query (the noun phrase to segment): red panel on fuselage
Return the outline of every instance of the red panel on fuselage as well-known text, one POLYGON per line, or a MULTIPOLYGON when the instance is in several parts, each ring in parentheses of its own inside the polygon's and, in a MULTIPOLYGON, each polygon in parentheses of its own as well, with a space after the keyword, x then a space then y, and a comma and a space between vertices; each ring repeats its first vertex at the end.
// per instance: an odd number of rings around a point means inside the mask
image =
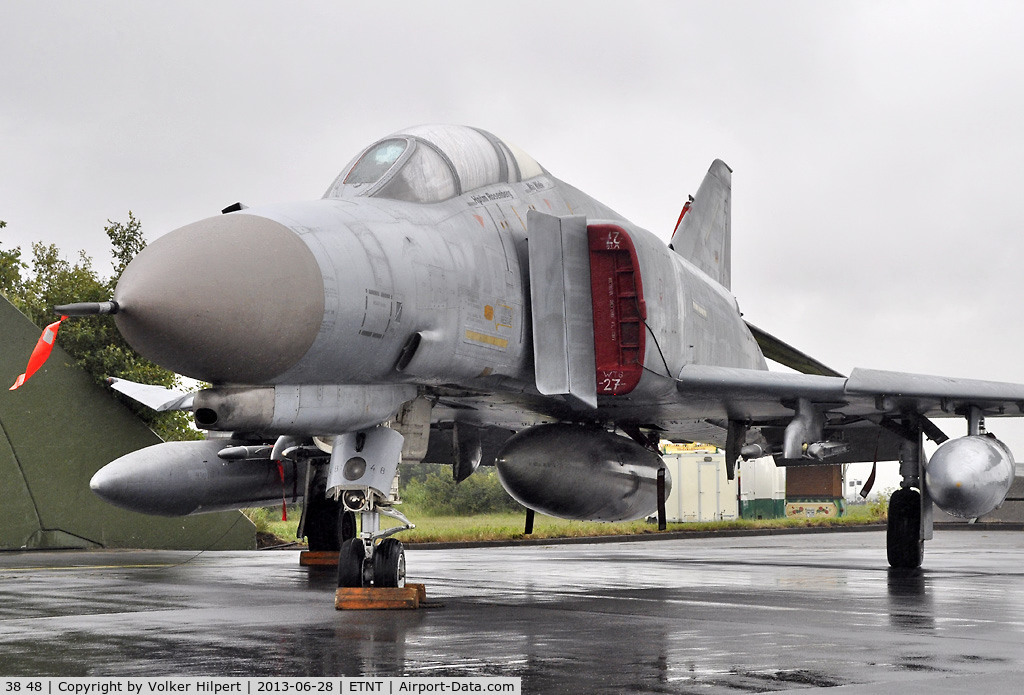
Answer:
POLYGON ((593 306, 597 391, 598 395, 619 395, 631 392, 639 382, 642 375, 645 350, 645 328, 646 310, 636 250, 627 232, 616 224, 588 225, 588 235, 593 306))

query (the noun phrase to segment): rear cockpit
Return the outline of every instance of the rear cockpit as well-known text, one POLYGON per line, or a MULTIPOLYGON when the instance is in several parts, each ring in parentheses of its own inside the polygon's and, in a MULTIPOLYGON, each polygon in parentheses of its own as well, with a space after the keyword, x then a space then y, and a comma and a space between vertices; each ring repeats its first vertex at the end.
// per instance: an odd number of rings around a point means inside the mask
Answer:
POLYGON ((534 159, 518 148, 497 138, 486 131, 464 126, 446 125, 422 125, 394 134, 370 146, 350 163, 326 193, 325 198, 373 197, 421 203, 439 202, 484 186, 523 181, 545 173, 534 159))

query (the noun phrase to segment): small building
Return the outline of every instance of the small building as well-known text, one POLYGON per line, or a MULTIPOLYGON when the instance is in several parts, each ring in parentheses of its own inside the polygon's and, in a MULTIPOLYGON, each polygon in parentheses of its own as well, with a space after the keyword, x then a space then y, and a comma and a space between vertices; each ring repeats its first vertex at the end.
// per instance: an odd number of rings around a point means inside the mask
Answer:
POLYGON ((843 474, 841 465, 795 465, 788 469, 786 485, 786 516, 796 518, 827 517, 844 517, 846 505, 843 493, 843 474))
POLYGON ((740 462, 738 467, 740 506, 740 516, 744 519, 773 519, 786 517, 786 468, 776 466, 773 457, 766 457, 740 462))

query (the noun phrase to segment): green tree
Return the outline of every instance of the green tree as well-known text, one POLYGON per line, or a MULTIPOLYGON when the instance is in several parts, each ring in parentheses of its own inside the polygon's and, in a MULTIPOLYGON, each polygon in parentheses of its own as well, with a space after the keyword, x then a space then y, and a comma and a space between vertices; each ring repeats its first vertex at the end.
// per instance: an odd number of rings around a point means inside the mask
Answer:
MULTIPOLYGON (((7 251, 0 248, 0 286, 5 294, 17 295, 21 293, 21 279, 23 271, 28 268, 21 259, 21 249, 17 248, 7 251)), ((0 219, 0 229, 6 228, 7 223, 0 219)))
POLYGON ((450 465, 441 465, 421 479, 408 481, 402 494, 404 499, 429 515, 463 515, 522 510, 520 504, 510 497, 501 484, 493 467, 482 468, 460 483, 455 484, 450 465))
MULTIPOLYGON (((78 253, 78 260, 73 264, 63 258, 59 249, 52 244, 33 243, 30 266, 23 262, 20 248, 0 252, 0 292, 23 313, 42 328, 55 319, 52 309, 55 305, 79 302, 105 301, 111 298, 118 279, 128 263, 146 244, 139 222, 129 210, 127 223, 109 221, 105 231, 111 243, 113 275, 101 278, 93 267, 92 260, 83 250, 78 253)), ((179 376, 138 355, 124 340, 110 315, 68 319, 62 325, 56 341, 99 383, 112 376, 143 383, 172 387, 180 385, 179 376)), ((157 413, 117 394, 119 398, 164 439, 199 439, 202 435, 190 426, 188 416, 183 412, 157 413)))
POLYGON ((105 231, 112 244, 112 253, 114 260, 114 274, 112 278, 114 282, 119 278, 128 264, 147 244, 141 231, 141 224, 134 216, 130 210, 128 223, 122 224, 109 221, 105 231))

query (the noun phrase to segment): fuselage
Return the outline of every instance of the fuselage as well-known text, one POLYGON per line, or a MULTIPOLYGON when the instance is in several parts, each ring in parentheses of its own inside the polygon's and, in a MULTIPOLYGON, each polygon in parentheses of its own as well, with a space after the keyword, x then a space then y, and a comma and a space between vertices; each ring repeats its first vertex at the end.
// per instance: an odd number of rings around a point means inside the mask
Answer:
MULTIPOLYGON (((141 353, 180 373, 218 385, 360 385, 409 384, 446 393, 498 394, 500 398, 527 401, 527 409, 538 410, 535 385, 528 254, 530 209, 558 216, 584 215, 588 225, 606 224, 623 231, 634 249, 645 311, 640 378, 627 392, 604 391, 598 400, 600 417, 612 416, 623 404, 656 403, 673 398, 675 377, 686 363, 765 369, 765 362, 730 293, 655 236, 538 167, 518 165, 520 176, 480 186, 439 201, 423 202, 373 196, 365 184, 345 184, 345 172, 322 200, 250 208, 205 220, 165 235, 143 250, 121 278, 115 297, 122 309, 117 318, 123 334, 141 353)), ((365 152, 346 172, 357 171, 365 152)))

